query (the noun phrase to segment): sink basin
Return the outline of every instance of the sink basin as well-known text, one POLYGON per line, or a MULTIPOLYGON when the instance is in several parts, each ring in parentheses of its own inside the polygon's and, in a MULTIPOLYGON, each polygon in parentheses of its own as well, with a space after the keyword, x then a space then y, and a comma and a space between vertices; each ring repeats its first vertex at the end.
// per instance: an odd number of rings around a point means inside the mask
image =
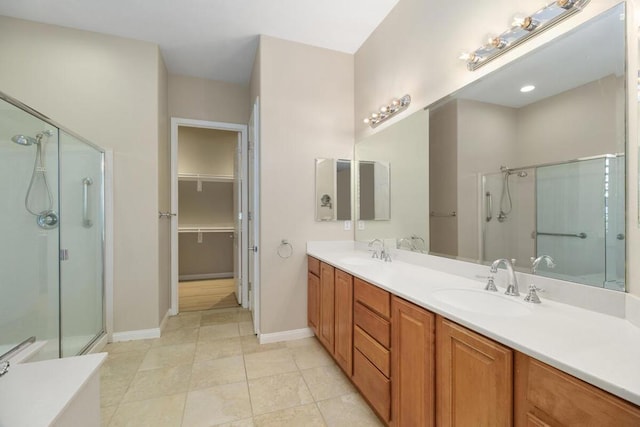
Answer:
POLYGON ((450 306, 463 310, 479 314, 511 317, 527 315, 531 313, 531 309, 515 297, 505 296, 499 293, 481 290, 465 289, 446 289, 436 291, 432 294, 435 299, 450 306))
POLYGON ((371 266, 379 264, 382 261, 378 260, 369 258, 353 257, 346 257, 340 259, 339 262, 346 264, 348 264, 354 266, 371 266))

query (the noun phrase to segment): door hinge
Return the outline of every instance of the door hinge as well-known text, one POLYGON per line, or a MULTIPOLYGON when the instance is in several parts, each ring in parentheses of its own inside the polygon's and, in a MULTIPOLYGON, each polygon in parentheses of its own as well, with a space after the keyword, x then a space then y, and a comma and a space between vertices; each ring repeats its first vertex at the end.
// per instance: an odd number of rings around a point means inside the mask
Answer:
POLYGON ((253 214, 252 212, 248 212, 247 217, 249 221, 253 220, 253 214))
POLYGON ((67 261, 69 258, 69 253, 68 249, 60 249, 59 256, 60 261, 67 261))

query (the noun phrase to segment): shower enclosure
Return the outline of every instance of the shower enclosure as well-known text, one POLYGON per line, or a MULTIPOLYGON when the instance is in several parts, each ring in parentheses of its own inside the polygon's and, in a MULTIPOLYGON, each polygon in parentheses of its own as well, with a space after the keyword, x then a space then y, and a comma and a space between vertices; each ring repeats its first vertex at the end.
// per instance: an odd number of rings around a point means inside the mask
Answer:
POLYGON ((71 133, 35 111, 0 92, 0 199, 3 205, 0 228, 0 356, 29 337, 35 337, 39 350, 36 360, 77 355, 87 351, 105 332, 104 299, 104 152, 92 144, 71 133))
POLYGON ((555 164, 509 169, 504 167, 501 172, 484 174, 482 178, 482 246, 480 250, 483 262, 488 263, 499 258, 515 258, 521 270, 528 270, 530 258, 548 254, 555 260, 556 268, 550 269, 541 266, 537 273, 550 277, 616 290, 624 290, 625 270, 625 155, 605 155, 597 157, 555 164))

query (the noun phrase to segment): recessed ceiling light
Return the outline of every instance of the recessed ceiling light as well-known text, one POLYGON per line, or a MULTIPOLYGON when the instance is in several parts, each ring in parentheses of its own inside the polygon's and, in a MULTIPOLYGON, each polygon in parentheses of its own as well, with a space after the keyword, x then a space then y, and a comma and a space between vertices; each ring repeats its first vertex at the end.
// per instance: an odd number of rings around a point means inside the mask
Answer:
POLYGON ((520 91, 523 93, 525 93, 533 91, 535 88, 535 86, 533 85, 524 85, 526 86, 521 87, 520 91))

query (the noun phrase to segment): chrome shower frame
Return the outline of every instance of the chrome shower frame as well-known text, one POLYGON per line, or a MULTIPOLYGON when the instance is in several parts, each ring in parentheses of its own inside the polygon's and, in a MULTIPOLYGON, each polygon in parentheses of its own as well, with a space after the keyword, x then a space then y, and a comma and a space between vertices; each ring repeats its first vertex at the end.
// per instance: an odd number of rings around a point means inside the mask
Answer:
MULTIPOLYGON (((97 335, 80 350, 78 354, 84 354, 108 334, 107 306, 108 307, 106 288, 107 280, 106 263, 107 259, 106 234, 106 221, 104 213, 100 218, 100 224, 101 230, 100 237, 101 261, 101 273, 100 275, 102 283, 101 289, 102 297, 102 331, 97 335)), ((62 130, 68 135, 74 138, 99 152, 101 156, 101 171, 104 178, 105 174, 105 150, 101 147, 63 126, 49 117, 5 93, 0 90, 0 99, 27 113, 58 129, 58 135, 62 130)), ((100 204, 105 208, 105 180, 103 179, 99 191, 100 204)), ((61 330, 62 328, 62 309, 58 310, 58 320, 61 330)), ((62 357, 62 346, 60 345, 60 352, 59 356, 62 357)), ((47 222, 48 220, 45 216, 42 221, 47 222)), ((59 337, 60 341, 62 338, 62 329, 59 337)), ((61 299, 57 302, 61 305, 61 299)))

